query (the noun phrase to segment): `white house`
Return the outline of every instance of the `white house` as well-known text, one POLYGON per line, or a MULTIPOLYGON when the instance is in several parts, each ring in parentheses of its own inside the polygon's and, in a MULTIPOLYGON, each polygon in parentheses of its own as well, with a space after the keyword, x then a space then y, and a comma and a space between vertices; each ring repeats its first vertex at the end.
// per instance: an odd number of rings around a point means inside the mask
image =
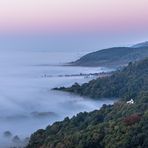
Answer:
POLYGON ((132 98, 131 100, 126 102, 128 104, 134 104, 134 100, 132 98))

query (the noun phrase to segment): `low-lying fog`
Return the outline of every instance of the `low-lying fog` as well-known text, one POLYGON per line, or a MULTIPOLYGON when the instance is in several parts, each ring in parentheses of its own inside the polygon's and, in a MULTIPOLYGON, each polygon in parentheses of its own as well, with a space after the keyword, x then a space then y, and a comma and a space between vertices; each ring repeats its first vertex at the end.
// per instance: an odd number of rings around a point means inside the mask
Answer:
POLYGON ((55 121, 60 120, 67 116, 71 116, 76 114, 82 111, 90 111, 98 108, 104 104, 112 103, 112 101, 95 101, 84 98, 66 93, 62 92, 53 91, 49 90, 54 87, 65 86, 69 86, 75 82, 80 82, 78 83, 86 82, 90 80, 90 78, 78 77, 57 77, 57 75, 71 74, 88 73, 92 73, 104 71, 108 71, 108 69, 102 68, 73 67, 61 66, 51 66, 74 60, 78 56, 82 54, 68 53, 49 52, 31 51, 1 51, 0 58, 0 147, 6 147, 10 145, 12 146, 12 140, 14 146, 15 142, 19 142, 19 138, 22 140, 27 137, 33 132, 40 128, 44 128, 55 121), (46 75, 51 75, 54 77, 43 77, 46 75), (13 138, 17 135, 18 137, 13 138))

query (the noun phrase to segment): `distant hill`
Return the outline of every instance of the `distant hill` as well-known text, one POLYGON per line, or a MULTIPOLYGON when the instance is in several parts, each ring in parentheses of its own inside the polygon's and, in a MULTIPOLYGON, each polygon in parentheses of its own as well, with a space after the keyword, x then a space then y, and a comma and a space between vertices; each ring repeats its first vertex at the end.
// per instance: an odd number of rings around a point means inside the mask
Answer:
POLYGON ((130 62, 137 61, 145 58, 148 57, 148 42, 146 42, 139 44, 135 45, 132 47, 116 47, 105 49, 90 53, 82 57, 76 61, 69 63, 70 65, 77 66, 98 66, 115 67, 119 67, 125 65, 126 65, 130 62))
POLYGON ((148 41, 144 41, 146 42, 139 43, 132 46, 134 48, 135 48, 148 47, 148 41))

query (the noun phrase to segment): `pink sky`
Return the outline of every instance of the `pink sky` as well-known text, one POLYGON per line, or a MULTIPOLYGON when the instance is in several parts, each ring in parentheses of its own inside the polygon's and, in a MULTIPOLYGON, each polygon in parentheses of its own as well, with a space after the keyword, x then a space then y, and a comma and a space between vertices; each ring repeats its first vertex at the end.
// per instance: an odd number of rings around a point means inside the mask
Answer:
POLYGON ((91 31, 89 32, 96 31, 125 31, 141 29, 147 29, 148 23, 148 13, 147 8, 148 4, 148 0, 0 0, 0 31, 42 31, 58 31, 56 32, 63 31, 91 31))

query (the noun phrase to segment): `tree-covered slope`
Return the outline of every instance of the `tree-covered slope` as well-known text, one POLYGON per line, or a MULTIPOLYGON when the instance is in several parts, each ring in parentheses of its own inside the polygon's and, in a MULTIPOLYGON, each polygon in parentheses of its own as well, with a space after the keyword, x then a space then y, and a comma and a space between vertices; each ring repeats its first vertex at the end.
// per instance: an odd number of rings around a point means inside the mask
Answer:
POLYGON ((111 67, 109 66, 116 67, 117 67, 125 65, 129 63, 130 62, 136 61, 146 58, 144 57, 148 57, 148 48, 147 46, 142 47, 140 46, 139 48, 133 47, 118 47, 106 49, 101 50, 91 53, 88 54, 82 57, 78 60, 74 62, 70 63, 70 65, 81 66, 104 66, 111 67))
MULTIPOLYGON (((93 90, 95 94, 98 91, 94 91, 98 88, 99 96, 103 96, 109 94, 109 96, 120 95, 121 99, 113 105, 104 105, 100 110, 96 110, 92 112, 88 113, 80 113, 76 116, 70 119, 66 118, 61 122, 57 122, 52 125, 49 125, 45 130, 41 129, 36 132, 31 136, 30 141, 27 148, 120 148, 148 148, 148 85, 148 59, 144 60, 133 64, 130 63, 128 67, 125 68, 121 71, 116 72, 115 74, 110 77, 94 80, 88 83, 83 85, 83 91, 88 90, 87 93, 85 94, 90 94, 89 92, 88 85, 93 90), (133 96, 135 103, 133 104, 127 104, 124 98, 128 98, 126 97, 133 96), (105 91, 102 95, 101 91, 105 91), (104 90, 109 89, 107 92, 104 90)), ((79 89, 75 88, 77 94, 80 90, 82 91, 81 86, 79 86, 79 89)))
POLYGON ((75 93, 80 95, 85 96, 91 97, 96 99, 103 98, 112 98, 110 97, 117 98, 123 98, 127 99, 134 98, 138 93, 139 95, 139 91, 142 90, 144 91, 148 89, 148 58, 145 58, 147 59, 137 62, 131 63, 130 62, 128 66, 123 69, 116 72, 112 75, 108 77, 100 78, 93 80, 88 83, 83 83, 85 84, 80 85, 76 83, 70 87, 66 88, 65 87, 55 88, 55 90, 60 90, 75 93))
POLYGON ((135 104, 128 104, 125 102, 119 102, 112 105, 105 105, 99 110, 94 111, 89 113, 83 112, 85 113, 80 113, 76 116, 70 119, 66 118, 61 122, 57 122, 52 125, 47 127, 45 130, 41 129, 36 132, 32 135, 29 143, 27 148, 120 148, 118 147, 125 148, 147 148, 148 146, 148 92, 146 93, 142 93, 138 98, 139 102, 135 102, 135 104))

